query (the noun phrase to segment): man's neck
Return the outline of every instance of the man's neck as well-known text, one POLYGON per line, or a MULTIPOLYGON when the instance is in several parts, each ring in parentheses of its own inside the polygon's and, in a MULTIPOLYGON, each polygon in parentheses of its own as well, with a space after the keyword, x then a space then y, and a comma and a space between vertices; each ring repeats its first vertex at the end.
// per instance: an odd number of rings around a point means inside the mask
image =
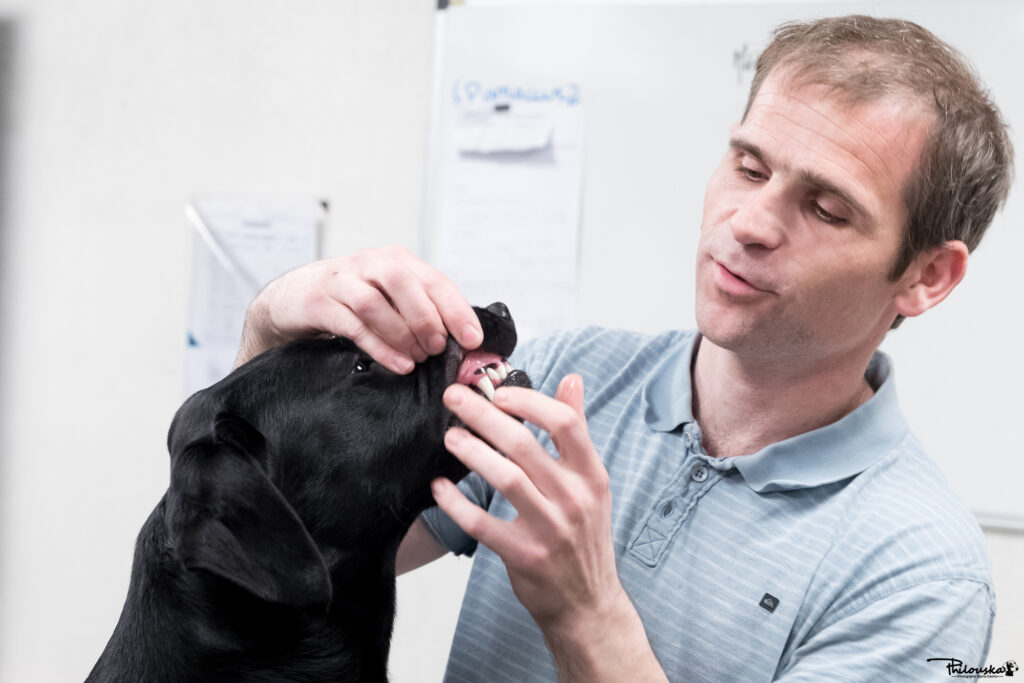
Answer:
POLYGON ((783 360, 770 362, 763 359, 751 360, 715 345, 705 338, 700 341, 692 371, 692 411, 701 427, 704 448, 708 454, 718 457, 752 454, 773 443, 831 424, 851 412, 870 398, 874 393, 863 376, 872 354, 851 356, 839 361, 831 359, 814 362, 783 360))

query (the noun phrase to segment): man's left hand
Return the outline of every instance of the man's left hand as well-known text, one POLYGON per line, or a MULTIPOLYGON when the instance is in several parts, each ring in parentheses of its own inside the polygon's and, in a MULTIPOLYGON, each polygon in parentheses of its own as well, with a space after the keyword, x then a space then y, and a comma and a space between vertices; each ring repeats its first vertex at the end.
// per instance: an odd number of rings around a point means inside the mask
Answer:
MULTIPOLYGON (((514 506, 519 515, 512 521, 498 519, 471 502, 447 479, 436 479, 431 486, 439 506, 468 534, 495 552, 504 561, 514 593, 542 629, 563 677, 577 678, 565 670, 568 661, 611 674, 599 660, 627 642, 632 658, 642 655, 664 681, 650 650, 640 619, 619 580, 611 534, 611 496, 608 473, 589 436, 583 409, 583 384, 580 375, 567 375, 561 382, 553 399, 531 389, 513 387, 497 388, 493 404, 467 387, 455 384, 446 390, 443 401, 479 438, 463 428, 449 429, 444 444, 464 464, 481 475, 514 506), (526 427, 512 416, 520 417, 548 431, 560 457, 553 459, 526 427)), ((596 679, 581 670, 579 678, 596 679)))
POLYGON ((601 614, 622 590, 616 571, 611 535, 611 498, 608 474, 590 439, 584 417, 582 377, 570 375, 562 380, 554 399, 533 390, 515 387, 497 388, 493 404, 463 385, 451 385, 444 395, 445 405, 484 440, 461 428, 452 428, 446 436, 445 447, 469 468, 479 473, 516 508, 519 514, 511 523, 491 516, 465 498, 449 480, 434 481, 434 494, 441 508, 467 533, 494 551, 505 562, 515 594, 543 630, 567 628, 571 622, 601 614), (524 425, 510 416, 518 416, 548 431, 560 455, 554 460, 524 425))

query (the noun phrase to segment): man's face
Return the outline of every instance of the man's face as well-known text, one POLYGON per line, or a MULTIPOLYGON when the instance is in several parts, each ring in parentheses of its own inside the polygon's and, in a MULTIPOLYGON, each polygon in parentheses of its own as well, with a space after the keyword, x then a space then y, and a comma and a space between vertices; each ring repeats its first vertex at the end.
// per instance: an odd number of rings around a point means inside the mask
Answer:
POLYGON ((914 105, 895 98, 860 104, 846 104, 819 85, 795 86, 773 73, 763 84, 744 122, 734 129, 728 152, 712 177, 706 190, 697 265, 696 319, 703 335, 715 344, 756 358, 828 363, 856 352, 871 353, 899 311, 895 298, 906 282, 890 282, 887 276, 896 256, 907 214, 901 191, 923 148, 930 118, 914 105))

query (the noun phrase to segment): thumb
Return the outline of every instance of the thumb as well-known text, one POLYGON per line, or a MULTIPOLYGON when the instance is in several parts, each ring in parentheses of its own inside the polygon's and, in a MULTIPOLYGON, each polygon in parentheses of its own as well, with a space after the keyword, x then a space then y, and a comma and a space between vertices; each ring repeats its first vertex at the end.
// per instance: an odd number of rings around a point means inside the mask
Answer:
POLYGON ((556 391, 555 398, 560 401, 570 406, 580 417, 585 419, 584 414, 584 393, 583 380, 581 376, 577 374, 571 374, 564 377, 560 382, 556 391))

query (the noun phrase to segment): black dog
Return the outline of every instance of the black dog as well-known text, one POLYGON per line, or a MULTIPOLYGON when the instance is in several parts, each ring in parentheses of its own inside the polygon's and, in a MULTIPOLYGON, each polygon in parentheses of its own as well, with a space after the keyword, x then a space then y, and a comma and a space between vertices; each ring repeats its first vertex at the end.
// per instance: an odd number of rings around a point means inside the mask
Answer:
POLYGON ((87 681, 233 681, 385 681, 394 610, 396 550, 402 538, 420 512, 433 503, 428 482, 441 475, 458 482, 468 471, 443 447, 443 434, 455 418, 440 401, 444 389, 455 381, 472 384, 491 374, 506 384, 530 386, 526 375, 503 362, 516 345, 516 331, 505 305, 498 303, 476 311, 486 336, 480 350, 466 353, 450 339, 447 351, 422 363, 409 375, 397 375, 374 363, 349 340, 339 338, 297 341, 258 356, 220 382, 190 397, 174 417, 168 439, 171 462, 170 487, 142 528, 137 542, 127 598, 118 625, 87 681))

